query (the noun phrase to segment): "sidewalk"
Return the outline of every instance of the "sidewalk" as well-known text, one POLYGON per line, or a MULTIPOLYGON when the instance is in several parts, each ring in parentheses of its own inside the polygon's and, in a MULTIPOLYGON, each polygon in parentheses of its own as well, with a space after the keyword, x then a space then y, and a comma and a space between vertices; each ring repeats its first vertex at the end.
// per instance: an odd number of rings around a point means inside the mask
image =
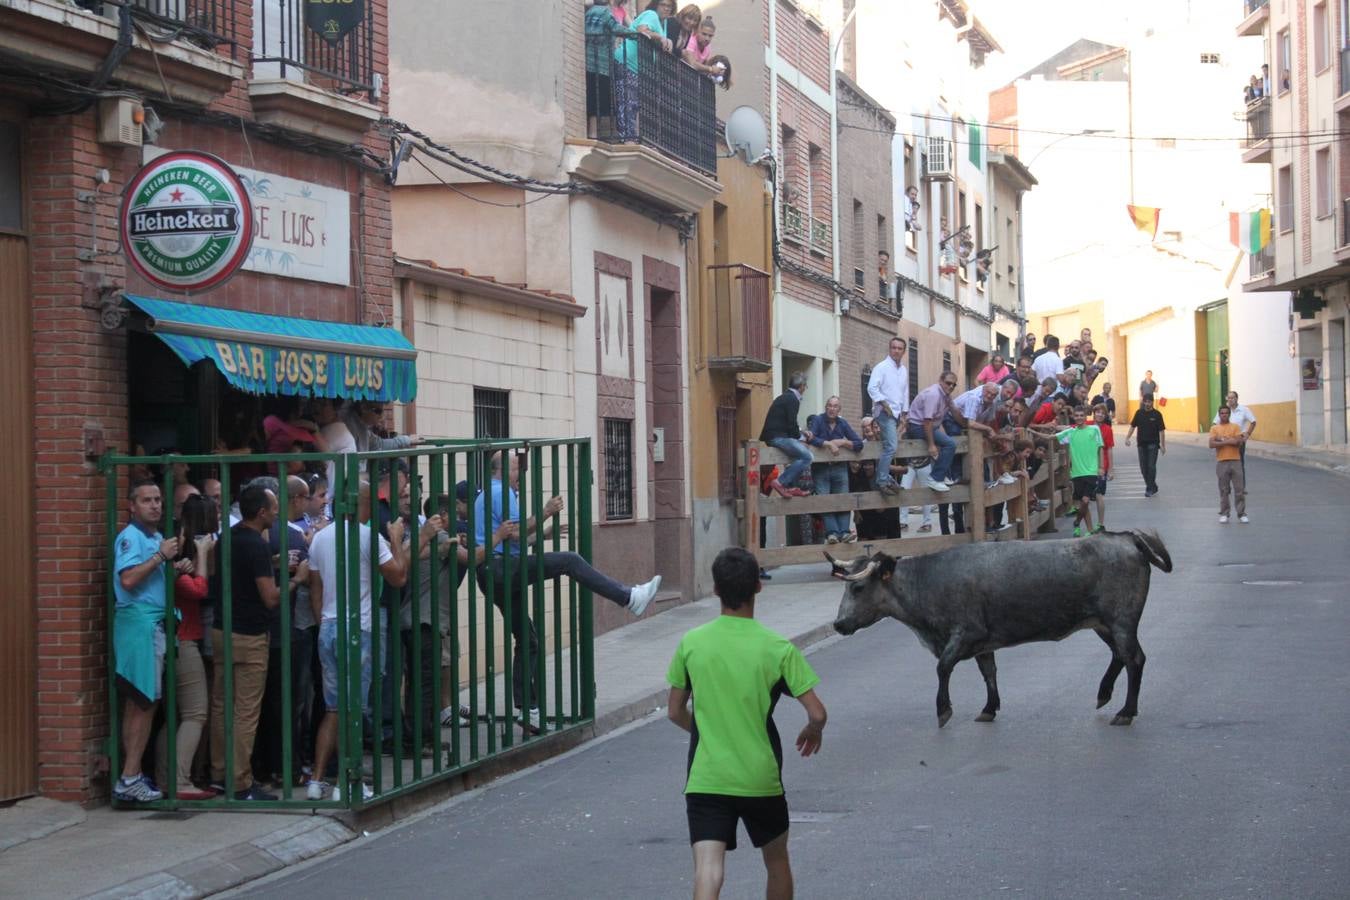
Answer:
MULTIPOLYGON (((108 807, 89 809, 36 797, 0 811, 0 866, 7 890, 32 898, 121 897, 189 898, 206 896, 250 881, 358 838, 359 834, 344 820, 322 813, 155 813, 117 812, 108 807)), ((705 598, 607 633, 596 639, 597 712, 593 735, 609 732, 663 705, 668 689, 664 680, 666 667, 683 633, 719 614, 717 598, 705 598)), ((841 592, 822 563, 776 569, 757 602, 757 619, 802 646, 829 635, 841 592)), ((518 768, 538 761, 522 756, 518 768)))
MULTIPOLYGON (((1305 448, 1291 445, 1250 440, 1247 445, 1247 458, 1269 460, 1328 471, 1350 478, 1350 447, 1331 447, 1305 448)), ((1167 442, 1208 448, 1208 434, 1197 434, 1168 430, 1167 442)), ((1118 446, 1123 446, 1123 440, 1118 436, 1118 446)))

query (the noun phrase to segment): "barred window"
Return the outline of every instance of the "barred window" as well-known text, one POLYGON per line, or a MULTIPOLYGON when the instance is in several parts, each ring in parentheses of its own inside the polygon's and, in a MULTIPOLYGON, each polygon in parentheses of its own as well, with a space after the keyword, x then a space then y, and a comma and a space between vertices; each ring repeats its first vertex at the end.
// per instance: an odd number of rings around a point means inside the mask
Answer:
POLYGON ((911 399, 917 396, 919 389, 919 348, 916 341, 912 340, 909 343, 908 365, 909 387, 909 395, 911 399))
POLYGON ((716 410, 718 457, 719 500, 735 500, 737 493, 736 407, 718 406, 716 410))
POLYGON ((633 484, 633 441, 631 420, 604 419, 605 484, 605 518, 609 521, 634 519, 633 484))
POLYGON ((943 351, 942 356, 942 369, 943 373, 952 371, 952 359, 950 351, 943 351))
POLYGON ((509 391, 486 388, 474 387, 474 438, 479 439, 505 439, 510 436, 509 391))

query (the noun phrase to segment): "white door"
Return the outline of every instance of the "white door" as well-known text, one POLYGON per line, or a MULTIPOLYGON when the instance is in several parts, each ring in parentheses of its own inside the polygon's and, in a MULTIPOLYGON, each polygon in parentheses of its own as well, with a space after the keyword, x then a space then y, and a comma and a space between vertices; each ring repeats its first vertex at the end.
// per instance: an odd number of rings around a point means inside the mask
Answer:
POLYGON ((1345 319, 1336 319, 1328 322, 1328 340, 1325 378, 1324 385, 1329 394, 1329 443, 1343 445, 1347 443, 1347 388, 1345 319))
POLYGON ((1323 359, 1320 325, 1299 329, 1298 336, 1299 379, 1298 402, 1299 426, 1299 443, 1304 446, 1317 446, 1325 443, 1322 372, 1320 367, 1323 359))

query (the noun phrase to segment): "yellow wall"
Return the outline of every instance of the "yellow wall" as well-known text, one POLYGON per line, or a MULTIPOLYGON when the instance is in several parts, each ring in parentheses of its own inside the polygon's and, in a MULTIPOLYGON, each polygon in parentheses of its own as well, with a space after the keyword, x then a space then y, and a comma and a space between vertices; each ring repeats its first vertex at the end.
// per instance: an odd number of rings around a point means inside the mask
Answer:
POLYGON ((1044 346, 1044 337, 1048 334, 1055 334, 1060 340, 1061 354, 1070 341, 1077 339, 1082 328, 1086 327, 1092 330, 1094 349, 1101 355, 1111 355, 1106 343, 1107 336, 1104 320, 1104 303, 1098 300, 1049 310, 1039 310, 1028 313, 1028 330, 1037 335, 1037 348, 1044 346))
POLYGON ((1257 420, 1256 432, 1252 440, 1297 445, 1297 403, 1292 401, 1261 404, 1247 404, 1257 420))
MULTIPOLYGON (((690 283, 689 339, 688 344, 690 421, 689 447, 691 460, 692 498, 715 499, 718 495, 717 412, 719 401, 737 407, 737 439, 743 440, 756 437, 773 396, 771 373, 738 374, 708 369, 705 340, 712 340, 715 319, 713 279, 707 268, 719 262, 745 264, 771 274, 770 235, 771 199, 765 188, 765 172, 761 167, 749 166, 739 156, 719 159, 718 180, 724 188, 719 196, 700 211, 697 241, 689 244, 687 269, 690 283), (725 207, 727 247, 720 253, 714 242, 714 211, 717 204, 725 207), (737 402, 738 388, 750 390, 750 395, 737 402)), ((726 153, 726 147, 719 145, 719 152, 726 153)))
MULTIPOLYGON (((1166 406, 1156 407, 1163 415, 1168 431, 1198 433, 1197 423, 1198 405, 1195 397, 1178 397, 1166 396, 1166 406)), ((1127 426, 1139 407, 1138 396, 1129 399, 1127 417, 1118 421, 1127 426)))

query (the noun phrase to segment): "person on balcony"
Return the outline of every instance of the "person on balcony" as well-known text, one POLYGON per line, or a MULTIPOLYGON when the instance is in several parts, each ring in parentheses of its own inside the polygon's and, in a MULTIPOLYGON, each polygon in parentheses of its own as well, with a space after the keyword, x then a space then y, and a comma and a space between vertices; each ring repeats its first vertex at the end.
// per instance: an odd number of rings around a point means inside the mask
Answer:
POLYGON ((678 59, 685 59, 685 51, 694 43, 699 32, 703 14, 697 5, 689 4, 679 10, 678 14, 665 20, 664 24, 667 38, 671 41, 670 51, 678 59))
POLYGON ((919 199, 919 192, 917 186, 911 185, 906 188, 904 214, 907 231, 919 232, 921 228, 918 219, 921 206, 919 199))
POLYGON ((711 44, 716 32, 716 24, 711 16, 703 16, 697 31, 685 46, 683 58, 687 64, 704 74, 714 78, 718 73, 710 61, 713 56, 711 44))
POLYGON ((593 0, 593 4, 587 8, 584 19, 586 47, 586 91, 588 138, 595 139, 600 136, 602 127, 606 135, 613 127, 603 121, 613 117, 613 81, 611 75, 611 59, 615 42, 614 34, 617 28, 625 27, 627 13, 621 5, 611 6, 610 0, 593 0), (619 10, 623 10, 621 21, 619 10))
POLYGON ((732 72, 730 59, 724 55, 717 55, 709 58, 708 64, 716 73, 709 76, 714 82, 725 90, 730 90, 732 83, 732 72))
POLYGON ((615 53, 616 66, 612 72, 619 137, 620 142, 635 142, 638 137, 638 107, 639 39, 651 40, 668 53, 674 44, 665 35, 665 21, 673 15, 675 7, 674 0, 650 0, 642 13, 637 16, 628 35, 616 44, 615 53))

